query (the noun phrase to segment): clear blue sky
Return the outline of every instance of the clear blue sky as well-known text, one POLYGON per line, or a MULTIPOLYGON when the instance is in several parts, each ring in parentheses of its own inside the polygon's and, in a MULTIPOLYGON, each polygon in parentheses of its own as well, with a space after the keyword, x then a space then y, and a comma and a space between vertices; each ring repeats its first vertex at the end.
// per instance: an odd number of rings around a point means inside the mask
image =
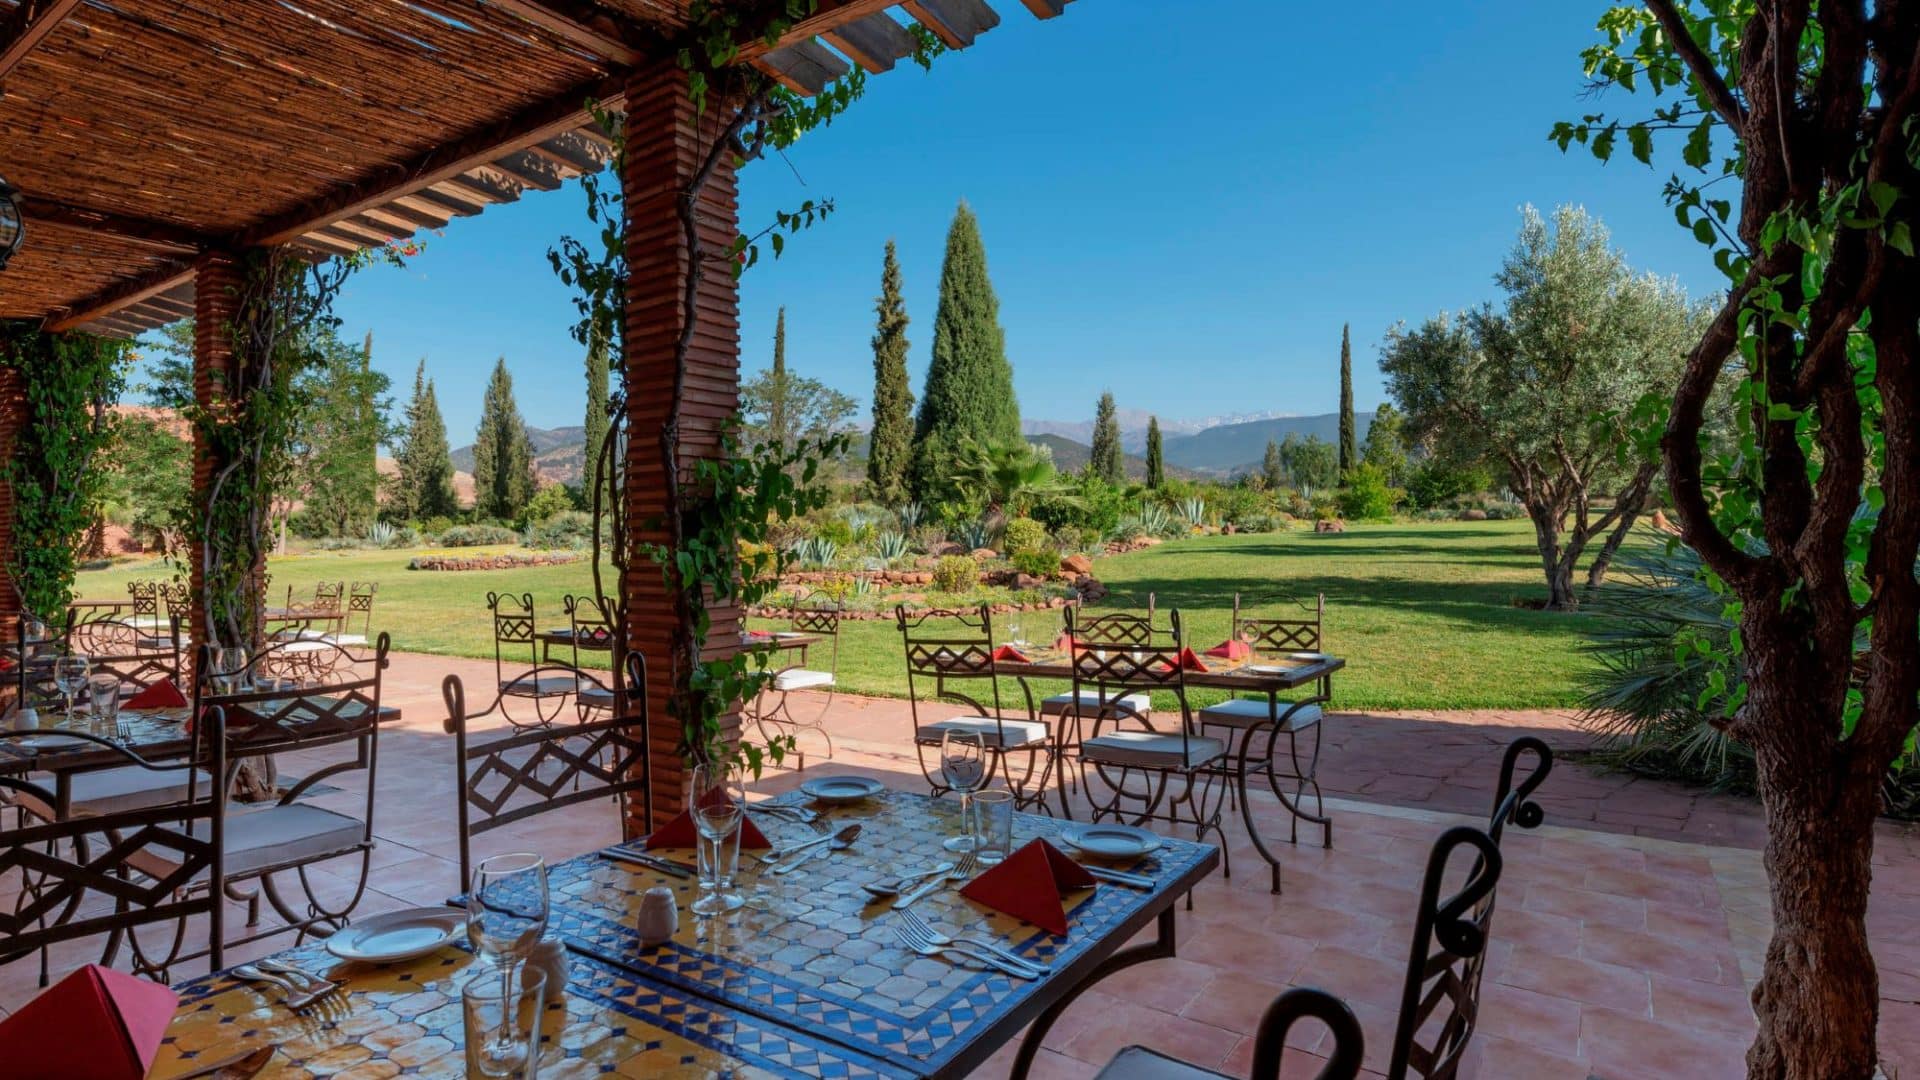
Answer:
MULTIPOLYGON (((1578 58, 1605 0, 1490 0, 1472 5, 1386 0, 1362 7, 1272 4, 1271 0, 1077 0, 1062 18, 1039 22, 1014 0, 1001 0, 1002 26, 924 72, 909 65, 870 80, 866 100, 788 154, 747 168, 742 223, 750 232, 806 197, 836 199, 838 213, 744 277, 743 364, 750 372, 768 363, 776 307, 788 307, 789 366, 867 401, 871 390, 870 338, 883 242, 896 238, 903 261, 916 393, 927 362, 943 239, 955 204, 966 198, 980 218, 1024 417, 1087 418, 1103 387, 1123 406, 1181 418, 1264 409, 1311 414, 1336 408, 1339 326, 1352 322, 1358 405, 1370 409, 1381 397, 1376 347, 1389 325, 1492 298, 1491 274, 1516 233, 1521 204, 1582 203, 1606 221, 1636 267, 1678 277, 1696 295, 1715 288, 1719 275, 1660 201, 1661 174, 1623 157, 1604 168, 1584 153, 1562 155, 1545 137, 1552 123, 1588 112, 1578 58)), ((373 329, 376 358, 403 401, 417 358, 426 357, 455 446, 470 441, 492 359, 505 355, 526 420, 537 427, 579 424, 584 394, 579 350, 567 333, 573 308, 545 262, 548 245, 583 222, 580 192, 573 186, 456 223, 405 270, 372 270, 353 280, 338 307, 352 338, 373 329)))

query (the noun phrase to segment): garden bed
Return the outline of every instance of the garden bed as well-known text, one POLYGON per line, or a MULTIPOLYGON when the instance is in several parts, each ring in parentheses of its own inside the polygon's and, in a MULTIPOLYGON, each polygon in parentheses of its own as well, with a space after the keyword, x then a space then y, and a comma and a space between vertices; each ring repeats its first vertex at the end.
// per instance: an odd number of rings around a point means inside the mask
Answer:
POLYGON ((502 570, 573 563, 581 557, 568 551, 532 554, 460 555, 423 555, 414 557, 408 564, 409 570, 442 571, 471 571, 502 570))

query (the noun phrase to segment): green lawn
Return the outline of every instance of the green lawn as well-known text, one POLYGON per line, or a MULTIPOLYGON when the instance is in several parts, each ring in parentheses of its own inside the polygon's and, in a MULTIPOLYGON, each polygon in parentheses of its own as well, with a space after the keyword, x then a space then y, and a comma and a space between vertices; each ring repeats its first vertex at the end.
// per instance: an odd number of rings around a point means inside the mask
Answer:
MULTIPOLYGON (((1335 682, 1336 704, 1343 707, 1436 708, 1567 706, 1577 703, 1583 618, 1523 607, 1546 594, 1530 527, 1525 521, 1354 526, 1345 534, 1284 533, 1196 538, 1098 561, 1094 572, 1112 589, 1102 608, 1142 607, 1152 592, 1161 608, 1179 607, 1194 643, 1202 650, 1225 639, 1234 592, 1250 611, 1279 614, 1285 598, 1326 594, 1326 646, 1350 662, 1335 682)), ((564 592, 590 589, 586 564, 484 572, 418 572, 405 569, 412 552, 319 552, 276 559, 272 564, 274 600, 283 599, 287 585, 306 595, 319 580, 377 580, 380 584, 375 624, 391 632, 397 649, 484 657, 492 654, 483 596, 489 590, 532 591, 544 624, 559 625, 564 592)), ((848 622, 843 633, 840 683, 849 691, 900 696, 906 688, 897 632, 888 620, 848 622)), ((150 563, 82 573, 79 594, 90 599, 123 596, 127 579, 164 575, 150 563)), ((1060 627, 1057 611, 1024 615, 1024 637, 1049 639, 1060 627)))

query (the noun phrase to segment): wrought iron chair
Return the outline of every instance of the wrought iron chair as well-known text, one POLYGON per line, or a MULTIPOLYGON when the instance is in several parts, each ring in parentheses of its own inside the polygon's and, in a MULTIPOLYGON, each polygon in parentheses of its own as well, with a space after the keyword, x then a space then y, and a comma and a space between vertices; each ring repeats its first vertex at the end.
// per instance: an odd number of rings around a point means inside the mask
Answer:
MULTIPOLYGON (((636 796, 650 814, 651 764, 646 741, 649 713, 644 691, 628 695, 626 708, 612 709, 602 718, 530 730, 515 730, 504 737, 476 743, 470 740, 469 723, 500 710, 510 695, 503 691, 485 711, 467 713, 464 685, 456 674, 442 680, 448 713, 444 729, 455 737, 456 769, 461 796, 458 809, 460 875, 463 889, 471 879, 471 837, 553 809, 611 795, 624 823, 630 799, 636 796)), ((644 688, 647 667, 640 653, 627 654, 627 687, 644 688)))
MULTIPOLYGON (((1543 741, 1526 735, 1506 747, 1488 829, 1459 825, 1442 832, 1431 850, 1422 881, 1414 930, 1386 1075, 1389 1080, 1454 1080, 1479 1019, 1479 994, 1490 937, 1498 883, 1504 868, 1499 842, 1508 823, 1531 829, 1543 823, 1543 810, 1529 798, 1552 770, 1552 753, 1543 741), (1535 759, 1532 769, 1516 786, 1514 779, 1520 756, 1531 753, 1535 759), (1454 853, 1467 848, 1470 860, 1459 866, 1454 853), (1461 884, 1449 893, 1452 880, 1461 884)), ((1293 988, 1280 995, 1268 1009, 1257 1031, 1251 1079, 1277 1080, 1288 1028, 1303 1015, 1318 1018, 1329 1026, 1334 1040, 1320 1080, 1351 1080, 1358 1075, 1364 1048, 1363 1034, 1349 1007, 1336 996, 1315 988, 1293 988)), ((1100 1075, 1100 1080, 1206 1080, 1224 1075, 1134 1045, 1122 1050, 1100 1075)))
POLYGON ((371 641, 371 622, 378 583, 355 581, 348 588, 346 613, 336 638, 339 644, 352 647, 365 646, 371 641), (357 633, 351 629, 355 615, 360 617, 361 627, 357 633))
MULTIPOLYGON (((1297 842, 1300 820, 1322 826, 1324 846, 1331 846, 1331 824, 1316 777, 1322 742, 1323 707, 1331 698, 1331 675, 1319 679, 1307 697, 1284 698, 1277 695, 1239 696, 1199 709, 1198 720, 1204 733, 1219 733, 1229 745, 1228 763, 1234 770, 1245 770, 1248 776, 1262 775, 1289 813, 1290 842, 1297 842), (1300 749, 1303 734, 1311 739, 1310 751, 1303 762, 1300 749), (1283 735, 1286 741, 1285 763, 1274 753, 1283 735), (1316 804, 1311 814, 1304 809, 1304 796, 1311 792, 1316 804), (1283 781, 1292 789, 1291 795, 1281 792, 1283 781)), ((1308 608, 1312 617, 1266 618, 1248 616, 1242 613, 1239 594, 1234 594, 1230 641, 1243 641, 1252 636, 1255 655, 1321 651, 1323 642, 1324 596, 1319 594, 1308 608)))
POLYGON ((1047 786, 1058 763, 1058 746, 1048 723, 1036 717, 1029 700, 1025 718, 1008 717, 1003 709, 995 665, 990 611, 984 604, 975 611, 935 610, 910 615, 902 605, 896 607, 896 622, 902 634, 917 760, 936 798, 950 790, 939 773, 939 749, 949 729, 979 734, 990 761, 982 787, 999 774, 1015 797, 1016 807, 1051 812, 1046 803, 1047 786), (952 702, 971 709, 972 713, 932 721, 922 716, 923 697, 927 706, 952 702), (1017 777, 1009 757, 1022 754, 1025 759, 1017 777), (992 706, 978 698, 983 689, 992 706))
MULTIPOLYGON (((1084 732, 1083 719, 1100 715, 1129 717, 1146 721, 1151 715, 1151 696, 1145 693, 1105 694, 1098 688, 1088 691, 1076 689, 1048 696, 1041 700, 1039 708, 1042 715, 1064 717, 1059 735, 1064 754, 1077 750, 1084 732)), ((1117 614, 1086 617, 1076 623, 1069 620, 1063 624, 1072 647, 1133 647, 1140 644, 1141 627, 1134 615, 1117 614)), ((1151 598, 1146 619, 1151 622, 1153 613, 1151 598)))
POLYGON ((763 737, 770 740, 777 734, 791 735, 795 741, 798 769, 805 769, 805 754, 798 746, 798 735, 803 731, 818 733, 826 743, 828 760, 832 759, 834 752, 832 737, 824 722, 836 695, 837 668, 840 649, 839 627, 843 611, 837 607, 796 611, 791 621, 792 632, 823 636, 829 641, 829 663, 825 670, 807 668, 803 661, 776 671, 761 695, 762 700, 773 698, 771 705, 761 705, 754 710, 754 719, 763 737), (825 698, 817 712, 804 718, 795 715, 791 695, 796 692, 825 690, 825 698))
POLYGON ((1069 635, 1076 644, 1071 656, 1073 689, 1077 697, 1091 693, 1102 703, 1120 694, 1171 692, 1178 707, 1178 729, 1165 732, 1155 729, 1147 718, 1103 707, 1093 718, 1092 734, 1081 739, 1079 753, 1081 779, 1096 822, 1111 817, 1139 823, 1154 819, 1193 826, 1200 841, 1210 832, 1222 836, 1223 873, 1230 878, 1230 863, 1220 823, 1226 796, 1217 765, 1227 751, 1224 741, 1198 733, 1187 699, 1186 671, 1181 661, 1185 640, 1180 611, 1169 610, 1167 629, 1156 628, 1149 617, 1126 614, 1101 615, 1105 643, 1082 644, 1074 608, 1065 609, 1069 635), (1112 796, 1103 804, 1095 793, 1103 788, 1112 796))
POLYGON ((152 580, 137 580, 126 583, 130 599, 129 621, 138 626, 157 626, 160 621, 159 605, 160 583, 152 580))
MULTIPOLYGON (((90 735, 72 735, 126 760, 122 768, 182 775, 171 781, 189 794, 179 801, 0 830, 0 878, 16 878, 20 886, 9 911, 0 911, 0 964, 39 952, 42 962, 41 983, 46 984, 46 951, 48 945, 106 933, 111 943, 143 926, 169 922, 175 925, 174 941, 162 956, 136 958, 135 971, 166 981, 170 966, 182 958, 187 917, 205 915, 209 921, 208 956, 213 969, 223 968, 224 860, 224 793, 208 785, 187 783, 187 773, 216 774, 224 769, 224 714, 214 707, 201 725, 208 734, 208 755, 168 764, 154 763, 106 739, 90 735), (165 852, 171 869, 154 875, 129 872, 136 858, 147 852, 165 852), (100 901, 112 901, 112 912, 102 912, 100 901)), ((0 789, 45 803, 57 796, 34 779, 17 775, 0 775, 0 789)), ((0 732, 0 740, 11 741, 32 737, 32 732, 0 732)))
MULTIPOLYGON (((381 688, 390 642, 382 633, 368 659, 355 658, 333 643, 275 643, 254 656, 241 672, 213 676, 208 646, 203 646, 197 670, 209 673, 195 683, 191 716, 217 706, 226 715, 223 791, 231 790, 241 766, 252 764, 278 789, 272 763, 274 756, 350 747, 351 755, 326 761, 277 793, 270 805, 236 814, 224 814, 223 858, 227 895, 249 902, 248 928, 259 926, 259 900, 263 895, 285 924, 225 942, 235 946, 293 929, 300 941, 312 933, 323 937, 345 926, 366 889, 374 835, 381 688), (301 801, 318 785, 352 771, 365 772, 364 816, 357 817, 301 801), (308 867, 358 856, 357 884, 344 903, 331 902, 317 892, 308 867), (319 682, 307 677, 313 669, 305 651, 288 652, 294 644, 319 644, 342 653, 325 665, 332 677, 319 682), (291 904, 282 887, 288 874, 299 884, 304 903, 291 904), (259 893, 241 894, 234 886, 258 881, 259 893)), ((149 850, 130 855, 128 863, 152 877, 171 873, 169 856, 149 850)), ((351 871, 328 867, 344 878, 351 871)))
POLYGON ((73 655, 87 656, 91 674, 110 675, 119 679, 125 692, 134 692, 158 682, 178 679, 180 670, 179 631, 177 621, 170 619, 164 632, 156 633, 113 618, 69 623, 57 633, 35 641, 28 640, 26 619, 17 622, 15 653, 16 701, 26 707, 41 709, 64 702, 64 696, 53 683, 53 659, 73 655))
POLYGON ((496 689, 503 699, 499 704, 501 715, 516 727, 547 727, 561 714, 568 698, 599 686, 597 679, 583 683, 577 667, 542 662, 534 602, 530 592, 517 595, 488 592, 486 602, 492 617, 497 684, 496 689), (515 717, 505 702, 508 698, 532 704, 534 718, 515 717), (509 655, 525 647, 528 669, 509 672, 510 661, 517 668, 518 660, 509 661, 509 655))

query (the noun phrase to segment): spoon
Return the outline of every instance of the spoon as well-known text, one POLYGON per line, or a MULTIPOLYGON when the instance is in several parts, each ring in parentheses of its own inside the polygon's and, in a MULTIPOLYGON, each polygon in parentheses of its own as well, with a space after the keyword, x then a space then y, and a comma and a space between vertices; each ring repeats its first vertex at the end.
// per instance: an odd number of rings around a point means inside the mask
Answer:
POLYGON ((820 845, 843 839, 849 842, 858 835, 862 827, 861 823, 853 823, 843 827, 835 833, 811 838, 791 847, 769 853, 762 857, 762 862, 780 862, 801 851, 820 845))
MULTIPOLYGON (((804 846, 810 849, 822 842, 826 843, 830 851, 840 851, 848 849, 861 830, 861 825, 856 823, 846 826, 838 832, 819 841, 810 841, 804 846)), ((789 859, 782 862, 771 871, 775 875, 784 875, 797 869, 811 858, 811 853, 797 858, 789 859)))
POLYGON ((938 875, 946 874, 954 869, 955 864, 951 862, 944 862, 931 869, 903 876, 893 881, 880 881, 863 884, 862 888, 868 893, 876 898, 883 899, 895 896, 910 883, 938 875))

